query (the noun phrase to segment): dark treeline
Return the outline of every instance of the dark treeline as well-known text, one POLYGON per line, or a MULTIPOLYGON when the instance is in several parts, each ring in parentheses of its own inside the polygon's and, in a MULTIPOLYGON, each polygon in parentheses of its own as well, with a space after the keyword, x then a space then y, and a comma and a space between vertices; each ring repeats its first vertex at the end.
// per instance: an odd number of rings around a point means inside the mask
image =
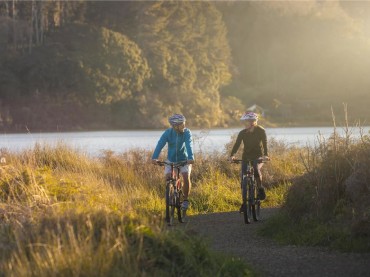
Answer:
MULTIPOLYGON (((0 8, 0 129, 4 131, 101 129, 156 128, 167 126, 167 116, 177 111, 186 114, 190 125, 196 127, 230 126, 236 122, 240 112, 256 103, 272 123, 313 124, 327 124, 331 118, 331 106, 338 109, 343 101, 349 104, 349 114, 360 119, 366 119, 365 97, 369 101, 368 91, 370 80, 367 76, 369 64, 365 59, 370 58, 369 33, 362 32, 354 22, 367 23, 367 17, 352 4, 304 2, 299 5, 289 2, 242 2, 132 1, 1 1, 0 8)), ((363 2, 361 9, 366 12, 367 5, 363 2)))

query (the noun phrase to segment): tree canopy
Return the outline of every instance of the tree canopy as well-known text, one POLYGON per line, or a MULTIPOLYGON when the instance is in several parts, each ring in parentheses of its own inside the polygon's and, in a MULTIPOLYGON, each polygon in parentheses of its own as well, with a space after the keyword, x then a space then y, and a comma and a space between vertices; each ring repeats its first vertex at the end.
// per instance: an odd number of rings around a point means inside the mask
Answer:
POLYGON ((28 1, 0 0, 0 129, 22 131, 26 129, 52 130, 147 128, 161 128, 168 125, 167 118, 173 113, 184 113, 192 127, 229 126, 238 122, 237 118, 244 109, 256 104, 264 108, 266 118, 275 123, 308 124, 331 122, 331 106, 336 109, 346 102, 353 117, 368 120, 366 102, 370 83, 367 73, 370 68, 366 60, 370 58, 369 37, 369 20, 370 4, 362 3, 323 2, 309 1, 297 4, 293 2, 205 1, 28 1))
MULTIPOLYGON (((167 125, 167 117, 172 113, 184 113, 195 126, 213 126, 223 124, 227 118, 222 112, 220 101, 219 89, 230 81, 230 50, 226 36, 226 28, 221 14, 212 3, 204 2, 144 2, 137 5, 133 2, 84 2, 84 13, 75 20, 71 20, 46 33, 43 44, 27 49, 28 53, 18 55, 7 61, 10 66, 6 71, 22 80, 22 97, 28 96, 30 101, 34 100, 35 91, 52 105, 53 102, 84 105, 90 105, 109 113, 107 124, 119 128, 138 128, 159 127, 167 125), (135 32, 126 29, 134 26, 135 32), (16 72, 21 67, 23 72, 16 72)), ((81 15, 82 4, 73 6, 81 15)), ((36 120, 43 122, 42 118, 36 120)))

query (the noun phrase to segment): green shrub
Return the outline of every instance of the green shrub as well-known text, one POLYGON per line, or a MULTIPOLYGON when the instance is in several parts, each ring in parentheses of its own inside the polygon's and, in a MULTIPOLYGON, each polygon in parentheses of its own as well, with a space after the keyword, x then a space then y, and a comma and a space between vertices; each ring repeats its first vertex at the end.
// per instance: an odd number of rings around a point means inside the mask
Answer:
POLYGON ((269 223, 264 228, 263 233, 274 237, 284 242, 311 245, 324 245, 348 251, 370 251, 370 165, 370 142, 369 137, 365 135, 357 139, 351 138, 351 133, 347 128, 344 136, 339 136, 335 129, 333 134, 328 140, 320 139, 318 145, 306 148, 302 155, 302 162, 307 172, 295 180, 288 191, 285 203, 283 205, 283 213, 269 223), (268 227, 276 230, 276 234, 271 234, 267 231, 268 227))

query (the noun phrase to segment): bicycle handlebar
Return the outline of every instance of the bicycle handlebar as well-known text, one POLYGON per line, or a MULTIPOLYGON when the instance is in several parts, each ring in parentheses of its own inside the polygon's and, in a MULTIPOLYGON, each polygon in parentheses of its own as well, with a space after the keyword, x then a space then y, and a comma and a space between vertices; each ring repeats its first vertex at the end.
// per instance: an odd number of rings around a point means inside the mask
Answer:
POLYGON ((174 162, 161 161, 157 161, 157 164, 160 166, 168 165, 170 166, 174 166, 172 167, 177 168, 187 165, 189 163, 186 161, 178 162, 174 163, 174 162))
MULTIPOLYGON (((269 159, 271 158, 258 158, 260 159, 252 160, 248 160, 245 162, 252 162, 257 161, 257 163, 264 163, 271 160, 269 159)), ((235 163, 238 164, 243 162, 244 161, 239 159, 238 159, 231 160, 231 163, 235 163)))

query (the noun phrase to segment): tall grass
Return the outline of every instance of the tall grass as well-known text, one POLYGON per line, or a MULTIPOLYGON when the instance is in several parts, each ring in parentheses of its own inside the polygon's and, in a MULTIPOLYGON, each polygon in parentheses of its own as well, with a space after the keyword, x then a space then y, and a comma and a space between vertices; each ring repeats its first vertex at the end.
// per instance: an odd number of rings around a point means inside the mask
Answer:
MULTIPOLYGON (((5 276, 141 276, 149 275, 172 276, 176 275, 185 276, 247 276, 253 274, 242 262, 212 254, 202 240, 184 232, 168 229, 164 224, 164 182, 163 169, 150 163, 151 153, 141 149, 136 149, 123 153, 115 153, 108 151, 98 158, 92 158, 81 152, 72 149, 62 144, 53 147, 37 144, 34 148, 18 153, 11 153, 0 149, 0 156, 6 158, 7 164, 0 166, 0 271, 5 276)), ((190 215, 195 214, 238 210, 241 201, 240 188, 240 167, 227 162, 227 148, 225 153, 198 154, 193 169, 190 215)), ((279 206, 284 202, 286 193, 292 184, 305 170, 304 164, 299 162, 301 150, 270 138, 270 154, 273 159, 264 166, 264 183, 267 188, 268 200, 264 201, 264 206, 279 206)))
POLYGON ((370 251, 370 141, 369 135, 363 134, 358 138, 353 138, 352 134, 353 130, 347 124, 343 127, 344 135, 340 136, 334 123, 333 133, 329 140, 319 136, 316 145, 302 149, 301 158, 306 172, 295 180, 288 192, 282 212, 276 219, 265 225, 262 234, 268 235, 285 242, 312 245, 324 245, 347 251, 370 251))
POLYGON ((163 225, 164 202, 163 197, 163 173, 161 168, 148 164, 148 153, 137 150, 117 155, 107 152, 102 157, 94 159, 61 144, 56 147, 37 145, 32 149, 19 153, 9 153, 4 150, 0 151, 1 156, 6 158, 8 164, 0 166, 0 271, 2 276, 169 276, 228 276, 252 276, 251 271, 239 261, 211 253, 203 241, 182 231, 170 230, 163 225))

